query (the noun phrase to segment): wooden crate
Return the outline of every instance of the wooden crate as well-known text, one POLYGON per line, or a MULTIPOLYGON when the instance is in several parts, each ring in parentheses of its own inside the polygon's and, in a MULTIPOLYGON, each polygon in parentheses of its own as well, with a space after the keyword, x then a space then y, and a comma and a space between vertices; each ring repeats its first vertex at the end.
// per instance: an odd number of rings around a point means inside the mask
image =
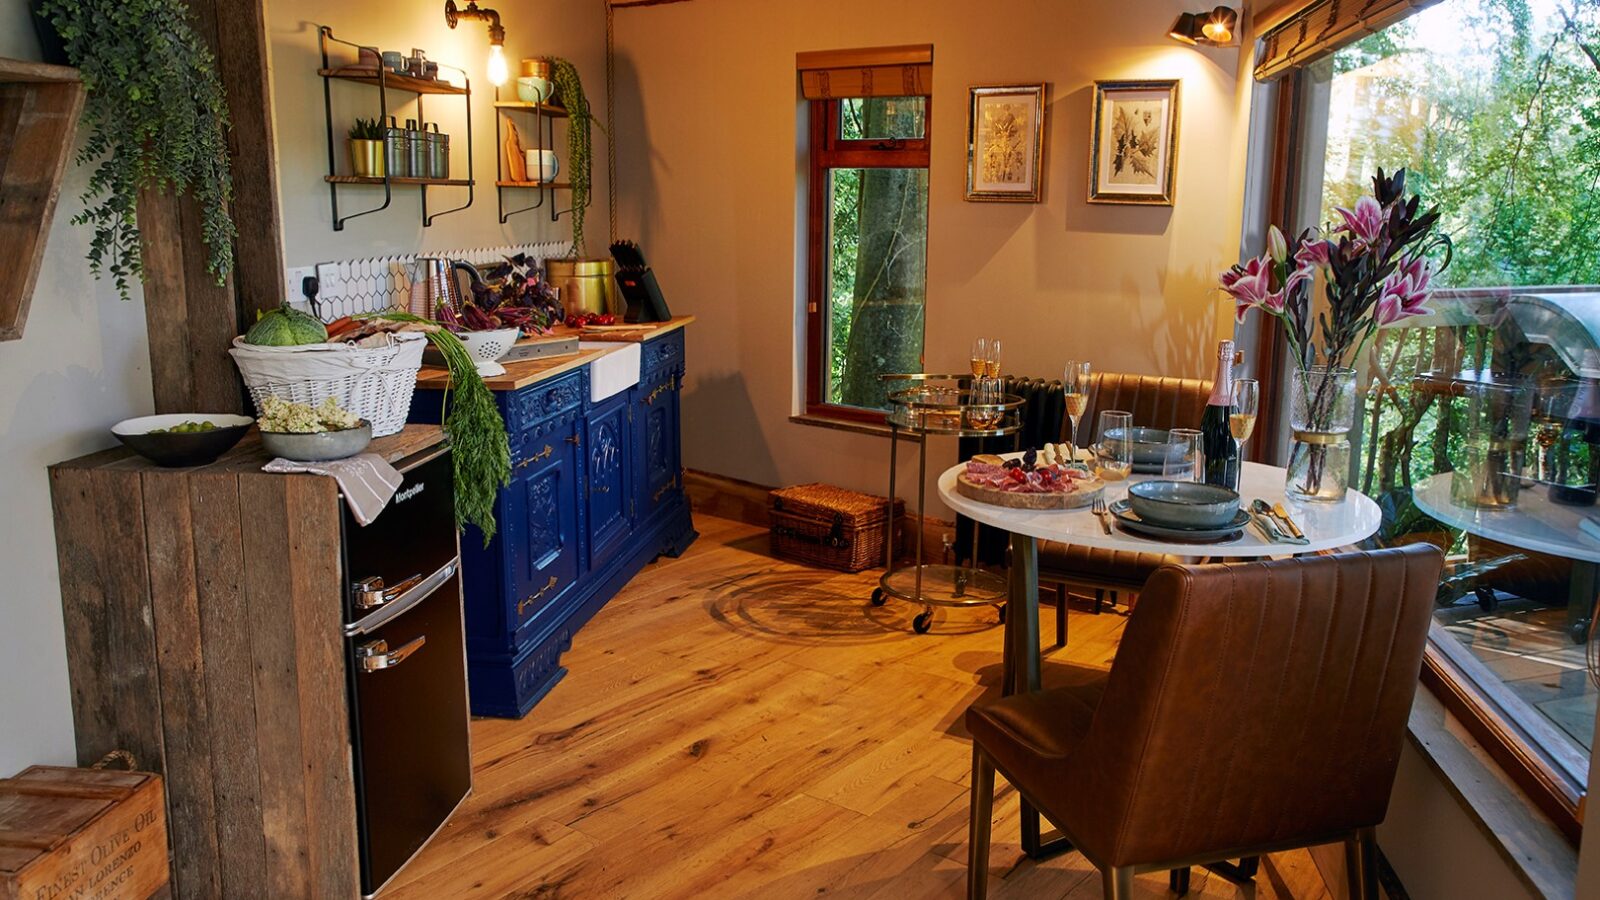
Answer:
POLYGON ((12 778, 0 780, 0 900, 50 900, 93 897, 108 900, 143 900, 163 891, 169 881, 168 846, 162 779, 156 774, 59 767, 32 766, 12 778))
MULTIPOLYGON (((884 498, 814 482, 770 491, 771 549, 775 556, 804 564, 855 572, 883 564, 885 557, 885 517, 888 513, 888 501, 884 498)), ((903 522, 903 502, 896 498, 893 505, 898 534, 903 522)))

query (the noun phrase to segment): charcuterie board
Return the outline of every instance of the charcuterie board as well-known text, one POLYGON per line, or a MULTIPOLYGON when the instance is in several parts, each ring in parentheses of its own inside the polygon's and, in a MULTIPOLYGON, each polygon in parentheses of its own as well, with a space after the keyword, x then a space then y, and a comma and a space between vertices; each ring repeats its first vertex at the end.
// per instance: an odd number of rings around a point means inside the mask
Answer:
POLYGON ((963 496, 976 501, 1009 508, 1041 510, 1065 510, 1086 507, 1102 495, 1105 484, 1098 477, 1075 482, 1071 492, 1027 492, 1002 490, 970 480, 964 472, 956 478, 956 490, 963 496))

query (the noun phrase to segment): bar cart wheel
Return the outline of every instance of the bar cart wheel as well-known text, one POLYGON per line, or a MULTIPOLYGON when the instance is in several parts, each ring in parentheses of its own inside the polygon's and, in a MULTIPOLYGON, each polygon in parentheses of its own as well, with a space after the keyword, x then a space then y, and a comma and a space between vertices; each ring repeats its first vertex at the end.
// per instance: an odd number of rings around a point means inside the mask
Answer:
POLYGON ((883 606, 887 600, 887 596, 882 588, 878 587, 873 590, 870 597, 870 601, 873 606, 883 606))
POLYGON ((925 634, 930 630, 932 621, 932 610, 926 610, 913 618, 913 630, 918 634, 925 634))

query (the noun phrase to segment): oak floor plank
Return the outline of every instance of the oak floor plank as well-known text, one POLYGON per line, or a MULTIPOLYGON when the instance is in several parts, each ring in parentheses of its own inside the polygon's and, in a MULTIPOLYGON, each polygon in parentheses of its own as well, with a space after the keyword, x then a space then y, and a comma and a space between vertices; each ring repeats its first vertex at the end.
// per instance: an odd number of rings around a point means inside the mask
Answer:
MULTIPOLYGON (((524 719, 474 721, 475 793, 385 895, 406 900, 437 897, 782 898, 836 897, 913 900, 964 896, 970 748, 962 717, 970 703, 999 692, 1001 630, 991 609, 941 611, 930 635, 915 635, 909 625, 918 608, 895 602, 875 608, 866 601, 878 573, 845 574, 811 569, 769 557, 764 530, 700 514, 700 538, 682 559, 658 561, 639 576, 575 638, 566 679, 524 719)), ((1100 875, 1077 853, 1037 863, 1021 854, 1017 792, 998 779, 990 861, 992 898, 1099 897, 1100 875)), ((1298 852, 1270 857, 1253 892, 1195 869, 1191 898, 1325 899, 1327 895, 1309 855, 1298 852)), ((1046 651, 1045 681, 1063 664, 1108 666, 1127 620, 1125 605, 1091 616, 1080 602, 1070 613, 1070 646, 1046 651)), ((1137 897, 1166 897, 1164 873, 1137 878, 1137 897)), ((1041 632, 1053 636, 1053 611, 1042 611, 1041 632)))

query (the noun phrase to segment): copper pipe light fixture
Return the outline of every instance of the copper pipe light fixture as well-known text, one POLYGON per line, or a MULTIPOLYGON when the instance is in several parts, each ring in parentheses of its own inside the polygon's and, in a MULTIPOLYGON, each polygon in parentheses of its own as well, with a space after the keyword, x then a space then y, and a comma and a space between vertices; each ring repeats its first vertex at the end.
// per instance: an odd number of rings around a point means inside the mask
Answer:
POLYGON ((1237 11, 1225 6, 1218 6, 1208 12, 1180 14, 1169 30, 1168 37, 1188 45, 1227 46, 1233 43, 1238 17, 1237 11))
POLYGON ((487 68, 487 75, 490 82, 497 87, 504 85, 509 76, 504 50, 505 30, 501 23, 500 14, 494 9, 480 8, 475 0, 470 0, 463 9, 458 7, 454 0, 445 0, 445 16, 448 26, 454 30, 460 20, 482 20, 488 22, 490 53, 487 68))

